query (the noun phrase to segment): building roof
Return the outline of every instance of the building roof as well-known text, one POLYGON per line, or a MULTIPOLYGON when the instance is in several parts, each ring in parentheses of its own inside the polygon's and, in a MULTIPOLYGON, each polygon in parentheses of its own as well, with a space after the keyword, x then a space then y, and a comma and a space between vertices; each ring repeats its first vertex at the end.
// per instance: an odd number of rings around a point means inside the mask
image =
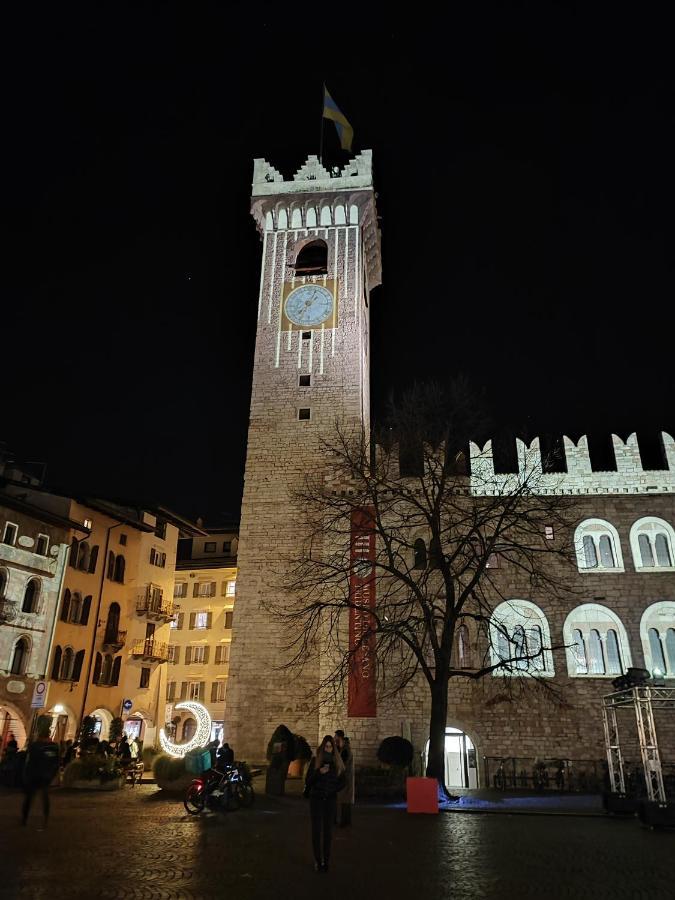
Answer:
POLYGON ((236 556, 210 556, 208 557, 177 559, 175 567, 176 571, 185 571, 198 569, 202 570, 220 568, 236 568, 237 564, 237 560, 236 556))
POLYGON ((83 523, 44 509, 26 501, 20 496, 9 494, 4 489, 4 479, 0 479, 0 505, 22 513, 36 519, 41 522, 90 535, 90 529, 86 528, 83 523))

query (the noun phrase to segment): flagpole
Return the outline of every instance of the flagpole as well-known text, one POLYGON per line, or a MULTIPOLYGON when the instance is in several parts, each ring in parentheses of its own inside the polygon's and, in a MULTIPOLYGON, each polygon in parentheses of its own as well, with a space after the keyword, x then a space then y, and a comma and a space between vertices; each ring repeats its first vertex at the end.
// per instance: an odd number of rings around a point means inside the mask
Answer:
POLYGON ((320 144, 319 153, 319 162, 322 166, 323 147, 324 131, 324 118, 323 114, 325 102, 325 83, 323 83, 322 88, 322 96, 321 119, 320 144))

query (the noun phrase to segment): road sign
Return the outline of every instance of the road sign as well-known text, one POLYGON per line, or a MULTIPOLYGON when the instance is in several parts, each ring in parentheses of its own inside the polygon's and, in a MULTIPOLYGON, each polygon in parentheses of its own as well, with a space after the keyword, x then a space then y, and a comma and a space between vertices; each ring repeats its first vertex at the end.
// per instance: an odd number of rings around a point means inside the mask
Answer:
POLYGON ((130 699, 125 699, 123 702, 123 709, 128 712, 132 708, 133 704, 132 700, 130 699))
POLYGON ((47 683, 44 681, 38 681, 35 685, 31 704, 31 708, 36 709, 42 708, 45 706, 47 690, 47 683))

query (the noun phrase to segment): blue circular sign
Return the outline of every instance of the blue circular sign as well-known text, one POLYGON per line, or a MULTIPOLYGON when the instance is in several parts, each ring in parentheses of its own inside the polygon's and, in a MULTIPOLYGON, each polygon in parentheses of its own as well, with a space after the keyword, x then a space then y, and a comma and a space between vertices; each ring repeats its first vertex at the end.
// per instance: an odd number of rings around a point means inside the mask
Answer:
POLYGON ((123 707, 126 711, 131 709, 133 705, 132 700, 128 699, 125 699, 123 703, 123 707))

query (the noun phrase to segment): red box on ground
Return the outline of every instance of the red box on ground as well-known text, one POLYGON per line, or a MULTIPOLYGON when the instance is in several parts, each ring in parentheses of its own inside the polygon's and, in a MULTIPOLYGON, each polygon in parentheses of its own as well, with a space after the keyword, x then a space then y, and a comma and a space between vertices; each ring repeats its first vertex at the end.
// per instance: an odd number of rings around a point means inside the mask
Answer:
POLYGON ((409 777, 406 779, 407 809, 408 813, 423 813, 438 814, 438 782, 435 778, 417 777, 409 777))

